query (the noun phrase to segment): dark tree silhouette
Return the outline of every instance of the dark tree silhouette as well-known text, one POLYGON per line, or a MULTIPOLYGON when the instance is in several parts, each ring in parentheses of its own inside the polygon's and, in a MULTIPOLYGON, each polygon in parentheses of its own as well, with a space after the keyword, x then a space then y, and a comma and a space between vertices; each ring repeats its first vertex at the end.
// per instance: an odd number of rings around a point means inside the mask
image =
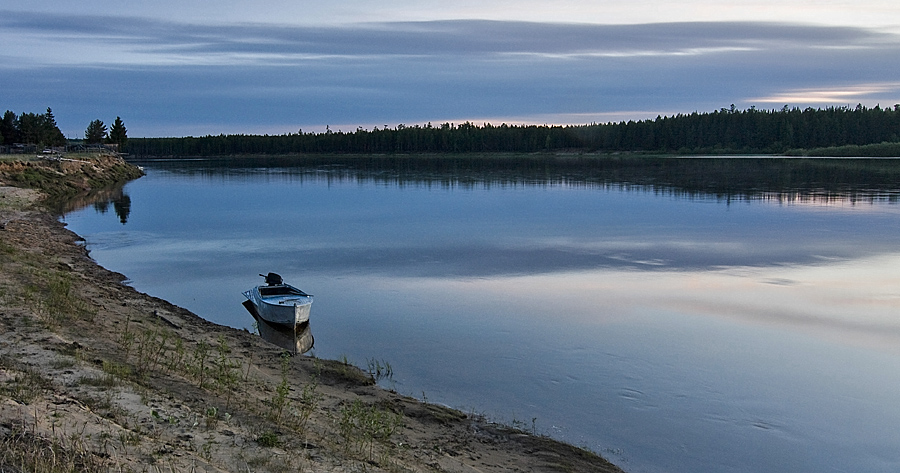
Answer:
POLYGON ((111 144, 116 144, 119 146, 119 150, 122 151, 127 142, 127 131, 120 117, 117 116, 112 126, 110 127, 108 141, 111 144))
POLYGON ((107 129, 105 125, 101 120, 97 119, 90 122, 85 132, 85 143, 90 144, 98 144, 103 142, 107 137, 107 129))

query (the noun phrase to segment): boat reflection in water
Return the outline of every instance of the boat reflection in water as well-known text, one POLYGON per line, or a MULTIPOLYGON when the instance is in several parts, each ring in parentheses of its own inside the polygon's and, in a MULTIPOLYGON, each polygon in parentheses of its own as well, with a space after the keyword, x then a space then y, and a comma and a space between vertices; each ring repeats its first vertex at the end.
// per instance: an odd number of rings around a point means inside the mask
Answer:
POLYGON ((314 338, 311 331, 309 321, 294 325, 288 325, 272 324, 259 317, 252 303, 248 300, 243 303, 244 307, 249 311, 256 321, 256 326, 260 336, 266 341, 286 350, 293 354, 301 354, 310 351, 314 345, 314 338))

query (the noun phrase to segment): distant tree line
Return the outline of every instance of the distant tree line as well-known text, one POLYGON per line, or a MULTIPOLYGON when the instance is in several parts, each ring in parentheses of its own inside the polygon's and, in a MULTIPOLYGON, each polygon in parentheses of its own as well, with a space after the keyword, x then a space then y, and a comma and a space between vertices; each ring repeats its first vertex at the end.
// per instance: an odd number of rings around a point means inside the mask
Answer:
POLYGON ((842 107, 819 109, 808 108, 804 109, 784 107, 779 110, 759 110, 754 107, 739 111, 733 106, 710 113, 681 114, 670 117, 658 117, 654 120, 578 127, 578 134, 584 138, 586 147, 601 150, 661 151, 687 154, 708 153, 784 153, 794 149, 809 149, 855 145, 859 146, 885 142, 900 142, 900 104, 892 108, 842 107))
MULTIPOLYGON (((298 153, 359 154, 536 152, 566 150, 609 152, 635 152, 677 154, 830 154, 876 156, 900 156, 900 104, 890 108, 845 107, 761 110, 754 108, 739 110, 733 106, 712 112, 683 114, 646 120, 572 126, 485 124, 479 126, 472 123, 386 127, 369 130, 359 128, 350 132, 326 130, 322 133, 290 133, 282 135, 225 135, 172 138, 128 138, 126 127, 119 116, 109 128, 100 120, 92 120, 85 131, 84 142, 118 144, 119 150, 138 156, 209 156, 294 154, 298 153)), ((67 142, 56 124, 52 111, 49 107, 45 114, 23 113, 19 115, 7 110, 0 122, 0 144, 26 143, 41 146, 61 146, 67 142)))
POLYGON ((648 120, 615 122, 575 126, 464 124, 418 125, 368 130, 360 128, 349 132, 327 130, 322 133, 292 133, 281 135, 225 135, 173 138, 132 138, 125 151, 138 156, 220 156, 250 154, 338 153, 346 154, 532 152, 567 150, 693 154, 761 153, 776 154, 833 147, 857 146, 872 152, 896 152, 897 147, 864 147, 871 144, 900 142, 900 104, 892 108, 836 107, 821 109, 785 108, 772 110, 748 109, 739 111, 733 106, 712 112, 681 114, 648 120))
MULTIPOLYGON (((44 114, 26 113, 17 114, 9 110, 5 112, 0 123, 0 145, 10 146, 16 144, 31 145, 41 147, 59 147, 67 145, 68 141, 57 125, 52 109, 48 107, 44 114)), ((127 142, 127 131, 121 118, 117 116, 113 124, 108 131, 105 124, 99 120, 91 121, 86 130, 84 138, 84 144, 117 144, 121 149, 127 142)))
POLYGON ((167 138, 132 138, 127 149, 130 154, 150 156, 211 156, 255 154, 327 153, 350 154, 411 153, 516 152, 528 152, 538 150, 581 147, 581 142, 568 127, 555 126, 475 125, 467 122, 456 126, 446 123, 436 127, 431 124, 367 130, 360 128, 353 132, 329 131, 322 133, 292 133, 281 135, 212 135, 201 137, 167 138))

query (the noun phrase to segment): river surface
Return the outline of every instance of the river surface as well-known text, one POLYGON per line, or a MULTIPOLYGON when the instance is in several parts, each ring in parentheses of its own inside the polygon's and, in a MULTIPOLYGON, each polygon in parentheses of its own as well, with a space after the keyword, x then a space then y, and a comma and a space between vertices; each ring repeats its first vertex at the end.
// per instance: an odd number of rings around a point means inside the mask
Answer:
POLYGON ((875 170, 818 165, 799 171, 777 160, 758 159, 734 164, 709 159, 708 166, 725 166, 714 175, 696 176, 699 160, 682 160, 686 167, 666 171, 638 166, 576 173, 577 163, 559 172, 530 163, 525 171, 446 162, 428 167, 398 163, 383 168, 318 162, 208 161, 142 163, 148 174, 101 201, 63 215, 69 228, 84 237, 95 261, 125 275, 136 289, 178 304, 215 323, 254 330, 240 292, 264 281, 257 274, 273 271, 315 297, 310 325, 315 338, 314 356, 347 359, 362 367, 375 360, 390 365, 394 374, 380 383, 403 394, 479 414, 597 451, 629 472, 900 472, 900 208, 896 173, 881 171, 895 163, 874 163, 875 170))

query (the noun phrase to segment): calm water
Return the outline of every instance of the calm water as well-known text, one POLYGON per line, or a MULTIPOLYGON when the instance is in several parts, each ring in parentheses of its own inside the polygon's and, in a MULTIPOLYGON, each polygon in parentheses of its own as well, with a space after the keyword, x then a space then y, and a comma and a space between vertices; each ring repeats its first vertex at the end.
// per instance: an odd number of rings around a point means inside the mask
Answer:
MULTIPOLYGON (((102 202, 64 215, 69 228, 86 238, 93 257, 102 265, 127 275, 133 287, 187 308, 212 321, 239 328, 253 326, 240 292, 262 281, 256 274, 274 271, 316 297, 311 321, 316 357, 347 358, 363 367, 370 358, 390 362, 395 375, 383 384, 402 393, 509 422, 597 451, 631 472, 900 472, 900 210, 890 176, 864 170, 845 181, 848 169, 799 177, 796 171, 761 170, 762 177, 706 189, 691 176, 644 170, 546 173, 443 165, 428 169, 348 170, 346 166, 274 167, 260 163, 222 169, 210 162, 146 164, 148 174, 102 202)), ((739 181, 749 174, 742 166, 731 179, 726 168, 719 180, 739 181)))

